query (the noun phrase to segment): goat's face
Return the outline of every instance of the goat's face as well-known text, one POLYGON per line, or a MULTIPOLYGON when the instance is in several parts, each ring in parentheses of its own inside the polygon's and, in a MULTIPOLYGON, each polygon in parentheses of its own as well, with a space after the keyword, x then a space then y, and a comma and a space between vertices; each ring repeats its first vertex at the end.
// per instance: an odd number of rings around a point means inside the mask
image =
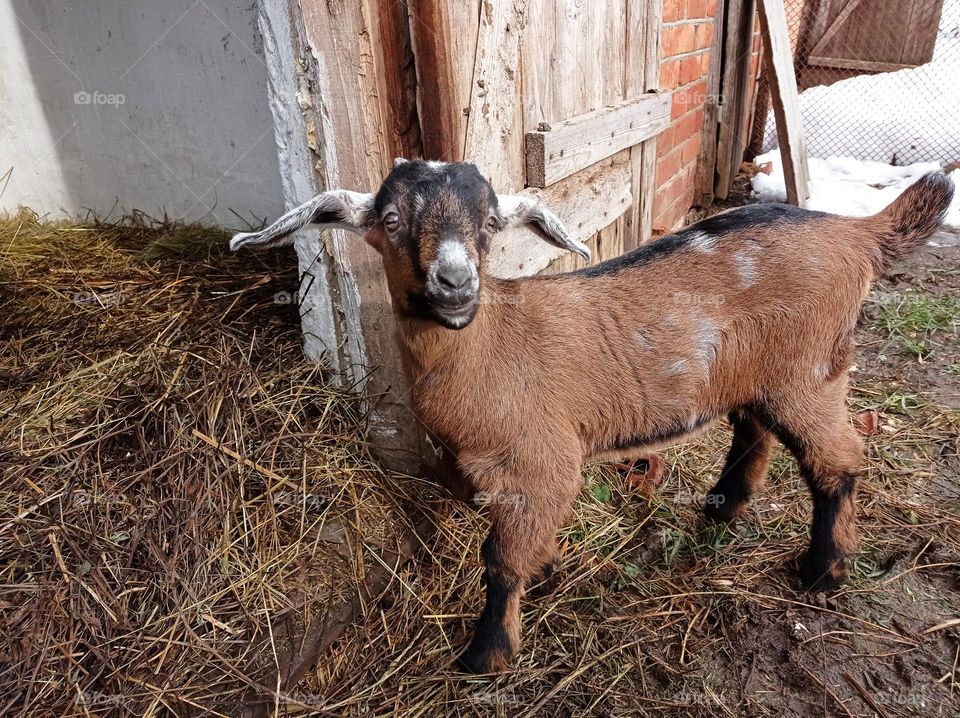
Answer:
POLYGON ((481 266, 493 236, 503 224, 494 191, 473 165, 415 161, 398 161, 376 195, 373 209, 378 222, 366 235, 366 240, 381 253, 394 302, 403 313, 434 320, 447 327, 456 329, 466 326, 475 316, 480 300, 481 266))
POLYGON ((483 264, 494 234, 511 225, 526 224, 544 240, 589 258, 587 246, 570 238, 559 219, 538 204, 536 198, 524 196, 498 196, 473 164, 397 160, 376 195, 337 190, 324 193, 294 210, 261 232, 238 235, 230 242, 233 249, 243 246, 267 247, 287 243, 282 239, 306 223, 345 228, 364 234, 366 241, 381 254, 394 306, 403 315, 435 321, 450 329, 464 328, 475 318, 480 303, 483 264))

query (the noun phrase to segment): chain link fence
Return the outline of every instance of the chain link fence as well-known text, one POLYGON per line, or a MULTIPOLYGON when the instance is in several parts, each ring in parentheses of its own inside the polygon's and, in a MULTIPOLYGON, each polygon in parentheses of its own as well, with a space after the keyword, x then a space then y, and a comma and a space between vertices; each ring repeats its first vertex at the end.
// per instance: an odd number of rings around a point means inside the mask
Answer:
MULTIPOLYGON (((899 165, 935 161, 947 166, 960 162, 960 0, 785 0, 800 96, 801 115, 810 157, 848 157, 899 165)), ((778 146, 765 76, 761 74, 749 155, 753 156, 778 146)))

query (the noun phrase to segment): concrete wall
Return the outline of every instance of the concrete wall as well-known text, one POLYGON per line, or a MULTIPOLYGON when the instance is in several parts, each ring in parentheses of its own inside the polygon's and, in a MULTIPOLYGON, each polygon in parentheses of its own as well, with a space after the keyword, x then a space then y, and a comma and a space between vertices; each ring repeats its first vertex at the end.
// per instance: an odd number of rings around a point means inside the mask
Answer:
POLYGON ((200 0, 0 0, 0 211, 10 211, 22 204, 52 216, 84 214, 88 208, 100 214, 142 210, 153 215, 239 227, 277 216, 284 208, 273 125, 267 97, 267 73, 258 29, 256 1, 200 0))

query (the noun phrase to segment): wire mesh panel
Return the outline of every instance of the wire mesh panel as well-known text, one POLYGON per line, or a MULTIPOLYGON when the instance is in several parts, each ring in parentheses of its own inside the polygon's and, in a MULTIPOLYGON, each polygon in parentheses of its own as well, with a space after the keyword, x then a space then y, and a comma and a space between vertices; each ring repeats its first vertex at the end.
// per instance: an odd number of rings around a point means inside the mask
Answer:
MULTIPOLYGON (((950 164, 960 161, 960 0, 785 0, 800 97, 800 106, 808 150, 811 157, 851 157, 900 165, 930 161, 950 164)), ((779 143, 762 75, 751 148, 755 153, 769 151, 779 143)))

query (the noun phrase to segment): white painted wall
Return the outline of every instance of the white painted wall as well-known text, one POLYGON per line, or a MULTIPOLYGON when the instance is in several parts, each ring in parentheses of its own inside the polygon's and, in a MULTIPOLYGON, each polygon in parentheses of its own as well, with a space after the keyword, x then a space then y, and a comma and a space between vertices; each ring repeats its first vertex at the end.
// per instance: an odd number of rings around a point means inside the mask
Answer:
POLYGON ((51 216, 83 215, 89 207, 101 215, 138 209, 158 217, 204 221, 231 227, 244 226, 237 214, 254 224, 282 213, 284 205, 255 0, 45 0, 0 0, 0 212, 14 210, 21 204, 51 216))

